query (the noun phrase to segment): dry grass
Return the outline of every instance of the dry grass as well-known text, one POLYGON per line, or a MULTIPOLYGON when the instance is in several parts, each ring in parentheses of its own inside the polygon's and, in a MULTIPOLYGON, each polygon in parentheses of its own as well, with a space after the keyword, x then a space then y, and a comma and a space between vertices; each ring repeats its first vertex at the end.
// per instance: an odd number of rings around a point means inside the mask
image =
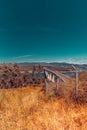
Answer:
POLYGON ((87 128, 87 106, 85 105, 76 105, 71 102, 70 102, 67 104, 64 100, 63 98, 58 99, 54 97, 48 100, 48 95, 45 95, 40 92, 40 87, 35 88, 31 88, 27 87, 28 88, 20 88, 4 90, 0 90, 0 130, 86 130, 87 128))

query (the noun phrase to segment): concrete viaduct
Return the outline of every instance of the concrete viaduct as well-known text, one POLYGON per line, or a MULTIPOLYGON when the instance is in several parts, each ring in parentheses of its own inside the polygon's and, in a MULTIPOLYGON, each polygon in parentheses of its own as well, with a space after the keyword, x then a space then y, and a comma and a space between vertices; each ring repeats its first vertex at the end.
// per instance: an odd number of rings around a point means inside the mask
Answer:
POLYGON ((50 81, 55 82, 53 83, 57 82, 57 78, 59 81, 59 79, 63 81, 64 82, 69 82, 71 78, 70 77, 65 75, 58 71, 54 71, 45 67, 44 68, 44 72, 46 76, 46 78, 50 81))

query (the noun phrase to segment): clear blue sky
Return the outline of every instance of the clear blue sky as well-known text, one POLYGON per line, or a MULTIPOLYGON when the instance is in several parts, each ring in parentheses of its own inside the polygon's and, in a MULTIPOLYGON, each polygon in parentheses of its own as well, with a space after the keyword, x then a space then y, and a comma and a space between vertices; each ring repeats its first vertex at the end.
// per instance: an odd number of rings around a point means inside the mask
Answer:
POLYGON ((87 56, 87 0, 0 0, 0 60, 3 61, 11 61, 13 57, 13 59, 19 61, 26 61, 30 59, 31 59, 31 61, 37 60, 42 61, 43 59, 47 61, 54 60, 52 61, 57 61, 62 58, 61 57, 65 59, 75 57, 83 57, 83 58, 87 56))

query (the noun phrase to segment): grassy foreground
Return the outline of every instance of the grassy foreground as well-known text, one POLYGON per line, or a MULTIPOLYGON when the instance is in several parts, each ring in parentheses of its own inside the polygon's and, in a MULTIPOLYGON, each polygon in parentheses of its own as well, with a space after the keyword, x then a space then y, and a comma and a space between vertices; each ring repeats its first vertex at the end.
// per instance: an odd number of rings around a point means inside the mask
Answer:
POLYGON ((40 92, 40 87, 34 88, 27 87, 25 88, 20 88, 5 90, 0 90, 0 130, 87 130, 87 106, 85 105, 76 105, 71 102, 70 102, 67 104, 62 97, 59 99, 54 97, 49 99, 48 99, 49 97, 45 95, 40 92))

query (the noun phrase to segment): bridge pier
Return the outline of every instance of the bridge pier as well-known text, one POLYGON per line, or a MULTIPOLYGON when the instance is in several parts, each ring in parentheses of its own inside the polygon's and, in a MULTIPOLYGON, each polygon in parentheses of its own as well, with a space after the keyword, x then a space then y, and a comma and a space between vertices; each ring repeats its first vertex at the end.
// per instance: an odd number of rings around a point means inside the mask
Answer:
POLYGON ((48 79, 49 79, 49 75, 47 71, 45 71, 45 75, 47 76, 44 76, 48 79))
POLYGON ((55 76, 53 74, 51 81, 52 79, 52 82, 55 82, 55 76))
POLYGON ((56 94, 58 94, 59 87, 59 83, 60 79, 58 78, 57 77, 56 88, 56 94))
POLYGON ((47 81, 46 80, 45 78, 45 86, 46 94, 47 94, 49 89, 49 85, 47 81))
POLYGON ((50 72, 49 77, 50 82, 52 77, 51 73, 50 72))
POLYGON ((50 79, 49 74, 48 74, 47 78, 50 79))
POLYGON ((45 72, 45 76, 46 74, 45 78, 46 76, 48 80, 54 82, 55 82, 55 75, 53 73, 53 75, 50 73, 46 71, 45 72))

